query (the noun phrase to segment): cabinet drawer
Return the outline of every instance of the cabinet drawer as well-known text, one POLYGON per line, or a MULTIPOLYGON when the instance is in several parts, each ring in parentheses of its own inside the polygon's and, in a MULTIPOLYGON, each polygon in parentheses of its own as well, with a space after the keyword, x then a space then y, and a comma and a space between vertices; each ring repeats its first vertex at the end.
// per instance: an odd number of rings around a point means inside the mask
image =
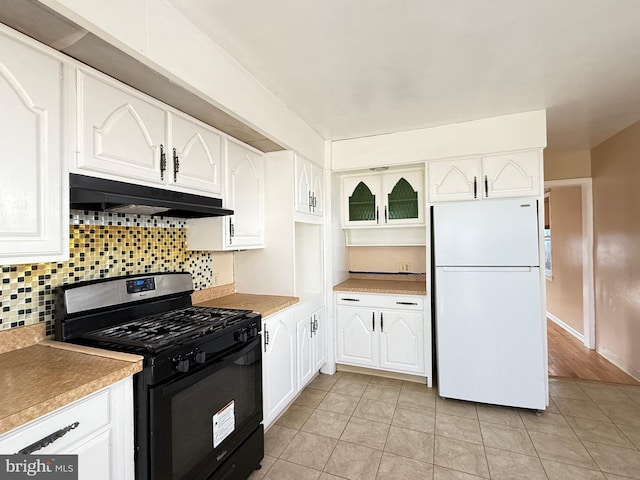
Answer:
POLYGON ((368 294, 347 292, 336 292, 336 304, 355 307, 374 308, 381 308, 399 310, 424 310, 424 296, 402 295, 368 294))
POLYGON ((92 395, 37 419, 0 436, 0 452, 7 454, 16 453, 22 449, 48 436, 77 422, 77 427, 70 430, 62 436, 47 446, 33 452, 35 454, 58 453, 66 453, 70 446, 110 423, 110 391, 106 389, 92 395))

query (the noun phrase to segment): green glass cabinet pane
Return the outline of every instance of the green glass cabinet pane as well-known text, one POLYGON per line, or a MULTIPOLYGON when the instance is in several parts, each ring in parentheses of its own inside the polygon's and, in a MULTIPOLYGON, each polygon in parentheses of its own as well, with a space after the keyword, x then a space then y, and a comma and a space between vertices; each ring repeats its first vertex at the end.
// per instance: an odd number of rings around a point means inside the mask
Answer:
POLYGON ((362 221, 375 220, 375 197, 367 186, 367 185, 360 181, 349 198, 349 221, 362 221))
POLYGON ((418 218, 418 194, 404 178, 400 178, 388 196, 389 219, 401 219, 418 218))

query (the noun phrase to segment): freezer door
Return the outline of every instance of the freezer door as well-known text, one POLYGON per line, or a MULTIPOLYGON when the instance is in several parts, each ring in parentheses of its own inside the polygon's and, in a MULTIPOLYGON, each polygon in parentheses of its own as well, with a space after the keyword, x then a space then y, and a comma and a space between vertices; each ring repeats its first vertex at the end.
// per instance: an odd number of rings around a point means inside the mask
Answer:
POLYGON ((537 199, 507 199, 503 200, 468 202, 451 202, 434 205, 434 236, 435 266, 539 266, 539 251, 537 205, 537 199))
POLYGON ((542 410, 546 408, 546 363, 544 355, 544 327, 541 306, 539 268, 452 268, 442 267, 436 269, 436 316, 438 375, 439 393, 442 397, 542 410))

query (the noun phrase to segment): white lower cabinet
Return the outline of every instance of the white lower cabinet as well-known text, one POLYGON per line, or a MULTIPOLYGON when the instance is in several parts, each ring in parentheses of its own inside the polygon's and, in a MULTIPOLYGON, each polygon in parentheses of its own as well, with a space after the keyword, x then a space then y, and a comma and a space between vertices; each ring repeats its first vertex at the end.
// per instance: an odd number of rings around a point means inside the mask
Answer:
POLYGON ((430 340, 430 329, 425 325, 424 300, 422 296, 363 294, 354 294, 343 292, 336 295, 337 333, 337 362, 339 363, 413 374, 431 376, 425 360, 430 340))
POLYGON ((17 453, 29 447, 29 453, 38 454, 78 454, 78 479, 83 480, 134 480, 133 433, 133 393, 132 378, 128 377, 110 386, 8 432, 0 436, 0 452, 7 454, 17 453), (56 433, 57 439, 40 448, 31 446, 56 433))
POLYGON ((262 361, 263 375, 263 416, 265 428, 269 426, 286 407, 295 396, 297 392, 296 363, 296 324, 294 309, 287 309, 263 319, 262 341, 263 355, 262 361))
POLYGON ((299 314, 299 310, 304 310, 304 306, 299 304, 299 308, 289 308, 263 319, 262 341, 263 345, 263 421, 265 428, 269 427, 286 409, 296 396, 313 378, 325 361, 324 307, 319 309, 310 314, 299 314))
POLYGON ((314 376, 325 362, 324 343, 324 309, 320 309, 309 315, 304 315, 296 322, 297 346, 298 390, 303 389, 306 385, 314 376))

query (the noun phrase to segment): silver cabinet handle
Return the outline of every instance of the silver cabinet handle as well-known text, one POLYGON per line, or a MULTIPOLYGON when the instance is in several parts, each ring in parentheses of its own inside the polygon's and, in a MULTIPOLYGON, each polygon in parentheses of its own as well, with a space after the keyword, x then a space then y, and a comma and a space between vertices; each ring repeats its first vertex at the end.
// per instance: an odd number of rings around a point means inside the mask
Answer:
POLYGON ((267 352, 267 347, 269 343, 269 333, 267 329, 266 330, 266 325, 265 323, 263 328, 265 336, 264 345, 264 351, 267 352))
POLYGON ((372 331, 375 332, 375 312, 372 312, 372 331))
POLYGON ((411 302, 397 301, 396 304, 401 305, 413 305, 417 306, 419 304, 415 302, 411 302))
POLYGON ((341 298, 342 301, 346 301, 359 302, 360 300, 361 299, 349 298, 341 298))

